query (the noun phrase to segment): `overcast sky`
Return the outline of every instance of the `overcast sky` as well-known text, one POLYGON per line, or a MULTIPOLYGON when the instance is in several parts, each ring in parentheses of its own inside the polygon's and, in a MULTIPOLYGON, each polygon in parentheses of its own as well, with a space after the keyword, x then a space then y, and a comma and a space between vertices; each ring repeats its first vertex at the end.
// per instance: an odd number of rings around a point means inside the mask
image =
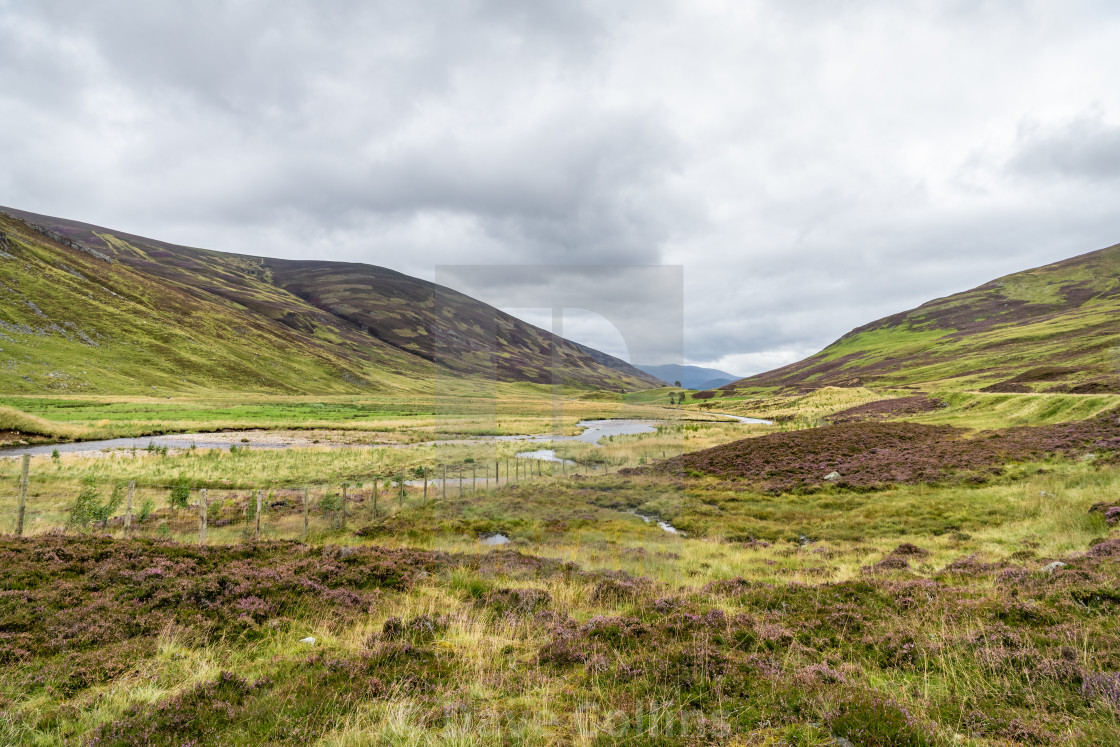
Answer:
MULTIPOLYGON (((1005 274, 1120 242, 1120 5, 1113 0, 874 1, 788 0, 769 2, 515 0, 399 2, 0 2, 0 204, 96 223, 183 244, 261 255, 363 261, 434 279, 438 264, 683 265, 686 361, 748 374, 800 359, 858 325, 1005 274)), ((617 334, 573 313, 566 335, 620 353, 617 334)), ((626 293, 628 283, 602 276, 603 293, 626 293)))

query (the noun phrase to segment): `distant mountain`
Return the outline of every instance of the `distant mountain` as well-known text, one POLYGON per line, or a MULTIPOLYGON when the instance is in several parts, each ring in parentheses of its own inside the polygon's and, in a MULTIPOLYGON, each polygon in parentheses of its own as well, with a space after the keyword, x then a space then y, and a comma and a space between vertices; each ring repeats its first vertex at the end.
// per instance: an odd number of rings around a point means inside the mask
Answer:
POLYGON ((668 385, 679 380, 684 388, 701 390, 716 388, 734 381, 739 377, 717 369, 688 365, 670 364, 661 365, 635 365, 639 369, 660 379, 668 385))
POLYGON ((291 393, 344 393, 406 388, 434 375, 494 377, 502 381, 552 383, 554 359, 565 384, 618 391, 658 386, 657 379, 618 359, 558 337, 456 291, 380 267, 351 263, 267 259, 184 247, 74 221, 0 207, 0 392, 81 391, 104 393, 207 390, 291 393))
POLYGON ((1016 392, 1063 391, 1077 393, 1120 392, 1120 244, 1046 266, 1008 275, 983 285, 859 327, 811 357, 791 365, 743 379, 724 388, 736 390, 871 385, 1016 392))

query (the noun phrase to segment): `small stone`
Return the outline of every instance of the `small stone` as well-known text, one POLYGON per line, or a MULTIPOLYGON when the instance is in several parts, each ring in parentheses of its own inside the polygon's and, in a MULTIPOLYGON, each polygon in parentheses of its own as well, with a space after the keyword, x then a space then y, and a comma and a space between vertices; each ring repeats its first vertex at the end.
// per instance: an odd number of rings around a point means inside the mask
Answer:
POLYGON ((835 744, 839 747, 854 747, 853 743, 845 737, 834 737, 835 744))
POLYGON ((825 480, 834 481, 841 478, 840 472, 834 471, 824 477, 825 480))
POLYGON ((317 641, 314 637, 309 636, 299 640, 299 642, 307 645, 315 645, 317 641))
POLYGON ((1048 573, 1052 573, 1057 570, 1067 567, 1068 564, 1060 561, 1053 561, 1045 566, 1043 570, 1048 573))

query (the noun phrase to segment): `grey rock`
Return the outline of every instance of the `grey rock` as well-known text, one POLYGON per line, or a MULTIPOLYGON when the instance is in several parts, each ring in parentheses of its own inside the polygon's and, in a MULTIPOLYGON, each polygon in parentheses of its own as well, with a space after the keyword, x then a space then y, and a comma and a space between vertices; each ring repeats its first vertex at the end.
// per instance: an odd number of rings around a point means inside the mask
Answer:
POLYGON ((1053 561, 1045 566, 1042 570, 1048 573, 1052 573, 1057 570, 1059 570, 1068 566, 1069 565, 1065 563, 1060 561, 1053 561))
POLYGON ((824 477, 825 480, 834 481, 841 478, 840 472, 834 471, 824 477))

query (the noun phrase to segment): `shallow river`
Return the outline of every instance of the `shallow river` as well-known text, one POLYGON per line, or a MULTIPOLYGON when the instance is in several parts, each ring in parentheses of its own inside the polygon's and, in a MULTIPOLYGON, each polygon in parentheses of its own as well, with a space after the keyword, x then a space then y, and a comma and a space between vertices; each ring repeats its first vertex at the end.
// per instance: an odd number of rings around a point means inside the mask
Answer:
MULTIPOLYGON (((61 453, 78 453, 117 450, 145 450, 150 444, 157 448, 189 449, 192 445, 200 449, 225 448, 234 445, 258 449, 290 449, 297 444, 271 441, 256 443, 252 442, 252 432, 247 432, 249 443, 234 443, 228 439, 218 440, 213 433, 183 434, 75 442, 0 449, 0 457, 16 457, 24 455, 49 455, 55 450, 61 453)), ((655 432, 658 425, 669 421, 612 419, 581 421, 578 425, 585 429, 577 436, 557 436, 548 434, 497 436, 467 439, 459 441, 443 440, 404 445, 399 448, 429 444, 480 443, 499 441, 530 442, 537 441, 579 441, 598 445, 600 440, 606 437, 620 435, 633 435, 655 432)), ((543 449, 518 453, 519 457, 552 461, 560 461, 551 450, 543 449)), ((771 425, 770 421, 719 413, 711 413, 746 423, 771 425)), ((339 448, 353 448, 362 444, 317 444, 339 448)), ((383 447, 388 445, 371 445, 383 447)))

